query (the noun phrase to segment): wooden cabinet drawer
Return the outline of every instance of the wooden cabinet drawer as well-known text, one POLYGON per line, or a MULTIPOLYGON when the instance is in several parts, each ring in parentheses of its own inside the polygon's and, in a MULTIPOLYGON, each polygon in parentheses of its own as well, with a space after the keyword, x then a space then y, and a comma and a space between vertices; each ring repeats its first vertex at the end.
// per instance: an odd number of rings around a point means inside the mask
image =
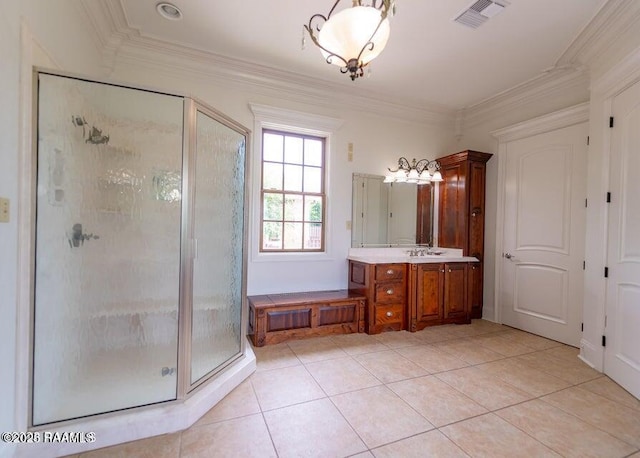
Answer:
POLYGON ((374 301, 377 303, 404 302, 406 294, 406 288, 405 283, 401 281, 389 282, 377 284, 375 288, 375 296, 374 301))
POLYGON ((400 280, 404 280, 406 268, 405 264, 380 264, 375 266, 375 280, 377 281, 400 280))
POLYGON ((399 323, 403 321, 404 308, 402 304, 394 304, 390 305, 377 305, 375 308, 375 325, 383 325, 389 323, 399 323))

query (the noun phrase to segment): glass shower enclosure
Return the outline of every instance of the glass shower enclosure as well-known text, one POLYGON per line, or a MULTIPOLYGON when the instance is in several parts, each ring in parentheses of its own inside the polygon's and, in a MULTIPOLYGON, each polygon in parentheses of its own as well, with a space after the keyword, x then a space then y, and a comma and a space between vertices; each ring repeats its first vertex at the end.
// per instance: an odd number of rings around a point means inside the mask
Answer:
POLYGON ((244 353, 244 308, 246 260, 246 232, 245 171, 248 130, 198 101, 182 96, 83 79, 46 71, 36 71, 37 93, 37 170, 34 179, 35 205, 31 395, 31 426, 36 426, 185 398, 244 353))

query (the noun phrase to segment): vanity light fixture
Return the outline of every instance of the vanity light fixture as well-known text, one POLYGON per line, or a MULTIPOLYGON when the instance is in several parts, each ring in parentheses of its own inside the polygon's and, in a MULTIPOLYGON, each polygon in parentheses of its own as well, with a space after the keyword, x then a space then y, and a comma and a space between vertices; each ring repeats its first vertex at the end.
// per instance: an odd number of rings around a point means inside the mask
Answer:
MULTIPOLYGON (((361 0, 352 0, 352 7, 344 9, 334 14, 336 8, 341 0, 337 0, 326 16, 318 13, 311 16, 308 25, 304 26, 314 44, 320 48, 321 52, 327 63, 340 66, 340 72, 344 74, 348 73, 352 81, 364 75, 363 68, 381 53, 385 47, 390 34, 389 17, 395 14, 395 0, 372 0, 367 4, 361 0)), ((306 44, 303 30, 302 47, 306 44)))
POLYGON ((424 184, 432 182, 441 182, 443 179, 440 170, 440 164, 435 160, 431 161, 424 159, 418 161, 414 158, 410 163, 405 157, 398 158, 398 168, 394 170, 390 168, 388 170, 392 173, 385 175, 384 183, 402 182, 420 184, 424 184))

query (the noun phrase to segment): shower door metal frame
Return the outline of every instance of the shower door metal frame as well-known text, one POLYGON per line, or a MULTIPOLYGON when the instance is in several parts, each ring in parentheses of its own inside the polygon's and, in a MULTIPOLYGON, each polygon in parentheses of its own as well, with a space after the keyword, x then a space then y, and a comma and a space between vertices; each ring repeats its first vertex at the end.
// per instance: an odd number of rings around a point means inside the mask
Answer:
POLYGON ((173 92, 145 86, 129 84, 108 79, 88 77, 74 73, 32 66, 31 158, 29 214, 26 218, 31 222, 29 230, 29 306, 28 315, 29 333, 28 364, 28 389, 26 402, 27 412, 26 416, 28 429, 33 431, 44 430, 53 426, 72 425, 88 418, 116 416, 125 411, 150 409, 162 404, 169 404, 183 401, 245 354, 248 310, 246 297, 247 281, 249 206, 249 158, 251 130, 234 120, 197 99, 179 92, 173 92), (182 182, 180 236, 180 257, 177 358, 178 370, 176 388, 176 399, 100 413, 33 426, 33 391, 35 336, 35 291, 36 237, 38 150, 38 90, 40 73, 60 77, 178 97, 183 98, 183 119, 182 182), (193 297, 192 293, 194 248, 194 197, 193 180, 195 176, 196 114, 198 110, 245 137, 245 143, 243 201, 242 272, 241 301, 240 352, 193 383, 190 383, 193 297))
POLYGON ((246 295, 247 282, 249 195, 248 188, 249 162, 249 146, 251 131, 222 113, 192 97, 185 97, 184 122, 184 141, 183 150, 187 152, 183 157, 183 178, 183 188, 188 191, 182 193, 183 202, 182 213, 181 289, 180 293, 181 303, 192 305, 191 307, 180 307, 179 314, 178 348, 179 354, 178 363, 179 367, 178 388, 178 399, 183 399, 196 390, 235 361, 244 355, 246 347, 246 337, 248 318, 248 311, 246 295), (235 355, 193 383, 191 382, 193 302, 193 270, 197 240, 194 238, 195 220, 195 187, 192 183, 197 172, 196 159, 197 115, 198 111, 245 137, 243 207, 243 236, 241 306, 240 351, 235 355))

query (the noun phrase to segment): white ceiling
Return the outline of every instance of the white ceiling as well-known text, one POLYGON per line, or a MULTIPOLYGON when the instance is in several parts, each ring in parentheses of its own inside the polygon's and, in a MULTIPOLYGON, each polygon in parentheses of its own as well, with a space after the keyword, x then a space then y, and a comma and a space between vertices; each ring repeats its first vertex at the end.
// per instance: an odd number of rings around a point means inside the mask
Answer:
MULTIPOLYGON (((492 96, 538 76, 555 65, 558 59, 607 0, 512 0, 504 11, 475 30, 451 21, 454 17, 471 4, 473 0, 397 0, 397 15, 391 19, 391 36, 383 53, 373 62, 371 76, 353 82, 336 67, 325 63, 318 49, 307 39, 306 50, 301 49, 303 24, 315 13, 327 14, 334 0, 237 0, 233 1, 197 0, 172 0, 185 14, 181 21, 170 21, 162 18, 155 10, 156 0, 120 0, 130 28, 137 29, 141 35, 244 61, 268 66, 309 77, 310 85, 317 78, 349 87, 354 85, 387 97, 392 96, 412 103, 457 110, 474 105, 492 96)), ((341 5, 350 6, 351 0, 342 0, 341 5)))

